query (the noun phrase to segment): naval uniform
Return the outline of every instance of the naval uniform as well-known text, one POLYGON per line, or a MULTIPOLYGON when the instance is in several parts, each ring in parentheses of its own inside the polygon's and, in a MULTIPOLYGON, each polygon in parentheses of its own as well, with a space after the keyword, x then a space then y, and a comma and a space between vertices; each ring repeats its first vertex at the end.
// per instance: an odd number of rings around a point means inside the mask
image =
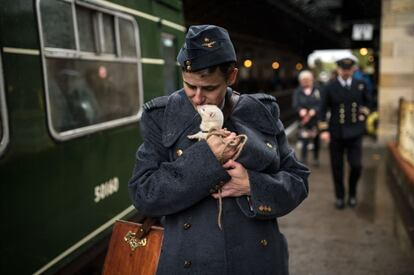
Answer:
MULTIPOLYGON (((288 145, 283 126, 279 118, 279 109, 275 98, 264 94, 242 95, 229 118, 225 121, 225 126, 238 134, 245 134, 249 138, 237 160, 247 169, 250 182, 251 195, 247 196, 223 198, 222 231, 217 225, 218 201, 210 195, 216 192, 231 178, 211 151, 206 141, 189 140, 187 136, 198 132, 201 119, 182 89, 171 95, 155 99, 146 104, 140 123, 144 141, 137 151, 135 168, 129 184, 129 192, 135 206, 143 215, 164 217, 164 239, 157 274, 213 274, 244 275, 288 274, 288 251, 285 237, 279 232, 277 218, 290 212, 306 198, 308 193, 308 169, 296 160, 292 148, 288 145)), ((227 90, 225 104, 228 104, 232 90, 227 90)))
POLYGON ((349 198, 356 198, 357 183, 362 171, 362 139, 365 129, 365 119, 369 112, 370 100, 369 93, 364 82, 350 77, 347 82, 339 77, 327 85, 324 92, 324 97, 321 107, 319 128, 322 130, 329 130, 331 140, 329 146, 333 181, 334 179, 335 194, 337 199, 344 199, 345 193, 343 181, 343 176, 344 155, 345 153, 350 167, 349 182, 349 198), (326 122, 326 114, 329 110, 331 114, 329 121, 329 126, 326 122))

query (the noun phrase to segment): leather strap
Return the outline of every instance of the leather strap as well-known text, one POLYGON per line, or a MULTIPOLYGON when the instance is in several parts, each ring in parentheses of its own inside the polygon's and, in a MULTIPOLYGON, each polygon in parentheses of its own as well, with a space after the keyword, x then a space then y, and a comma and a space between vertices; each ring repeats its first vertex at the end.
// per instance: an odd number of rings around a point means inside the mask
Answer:
POLYGON ((143 238, 148 234, 151 229, 151 227, 157 223, 159 219, 155 218, 146 217, 140 229, 136 234, 136 236, 138 239, 142 239, 143 238))
POLYGON ((223 110, 224 121, 225 121, 229 118, 238 102, 240 97, 240 93, 236 92, 237 91, 232 91, 230 98, 227 98, 223 110))

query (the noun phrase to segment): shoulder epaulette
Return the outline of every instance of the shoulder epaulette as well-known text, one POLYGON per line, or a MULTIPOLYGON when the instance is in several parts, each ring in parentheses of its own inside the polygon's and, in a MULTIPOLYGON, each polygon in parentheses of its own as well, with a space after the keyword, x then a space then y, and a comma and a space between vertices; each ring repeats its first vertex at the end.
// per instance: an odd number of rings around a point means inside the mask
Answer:
POLYGON ((154 109, 161 108, 166 106, 168 101, 168 96, 162 96, 153 99, 149 101, 144 104, 144 110, 146 111, 150 111, 154 109))
POLYGON ((271 101, 275 102, 277 101, 275 97, 267 94, 262 93, 258 93, 257 94, 253 94, 249 95, 251 96, 262 101, 271 101))

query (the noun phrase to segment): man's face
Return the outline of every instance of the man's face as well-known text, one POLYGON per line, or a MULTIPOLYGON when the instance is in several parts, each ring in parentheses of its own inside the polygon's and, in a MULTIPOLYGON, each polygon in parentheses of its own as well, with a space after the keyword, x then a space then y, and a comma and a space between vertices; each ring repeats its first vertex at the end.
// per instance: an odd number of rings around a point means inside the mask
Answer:
POLYGON ((214 73, 209 74, 205 73, 197 73, 183 72, 182 76, 184 84, 184 90, 187 96, 190 100, 194 107, 201 105, 210 104, 215 105, 220 107, 224 98, 226 91, 227 86, 232 85, 235 81, 237 73, 237 68, 230 74, 229 79, 226 80, 219 70, 218 68, 214 73))
POLYGON ((338 71, 337 69, 338 74, 341 78, 345 80, 352 76, 353 72, 354 72, 354 68, 353 67, 349 69, 344 69, 340 67, 338 67, 338 71))

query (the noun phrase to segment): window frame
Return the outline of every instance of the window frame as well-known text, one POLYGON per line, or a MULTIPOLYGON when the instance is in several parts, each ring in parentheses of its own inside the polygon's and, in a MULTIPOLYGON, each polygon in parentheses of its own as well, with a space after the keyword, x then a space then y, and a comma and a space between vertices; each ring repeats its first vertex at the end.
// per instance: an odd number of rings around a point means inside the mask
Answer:
MULTIPOLYGON (((58 1, 65 2, 71 5, 72 13, 72 23, 74 28, 75 50, 58 48, 46 47, 44 38, 40 5, 41 0, 36 0, 36 8, 40 42, 43 73, 44 89, 46 101, 46 107, 48 128, 53 138, 59 141, 64 141, 127 124, 135 122, 139 120, 143 111, 143 104, 144 96, 143 92, 142 71, 140 37, 140 33, 138 24, 133 16, 123 13, 115 9, 104 8, 94 4, 94 1, 89 0, 88 3, 76 0, 56 0, 58 1), (137 64, 137 88, 139 104, 138 112, 133 115, 86 126, 72 129, 60 132, 54 129, 52 119, 47 66, 47 58, 70 59, 79 60, 98 61, 137 64), (114 22, 115 54, 101 53, 102 43, 97 48, 97 53, 87 52, 80 50, 80 45, 76 12, 76 5, 94 10, 101 13, 100 18, 104 12, 114 17, 114 22), (121 51, 121 43, 119 33, 119 17, 132 23, 134 30, 136 50, 136 57, 123 57, 121 51)), ((98 39, 101 43, 104 39, 100 30, 98 39)), ((102 24, 103 20, 99 20, 99 29, 103 28, 102 24)))
POLYGON ((0 157, 4 152, 6 148, 9 143, 9 135, 8 118, 8 114, 6 102, 5 91, 4 86, 2 58, 1 53, 0 56, 0 97, 1 111, 0 115, 2 126, 2 135, 0 138, 0 157))
MULTIPOLYGON (((173 47, 175 52, 177 52, 177 49, 179 49, 178 43, 177 36, 169 32, 163 31, 165 32, 161 32, 160 37, 160 41, 162 44, 164 37, 167 38, 171 39, 173 42, 173 47)), ((176 85, 175 89, 177 90, 179 86, 180 80, 180 72, 181 72, 179 63, 176 60, 176 58, 174 58, 175 70, 175 77, 176 85), (177 65, 178 63, 178 67, 177 65)), ((165 70, 166 62, 166 58, 164 54, 163 55, 162 57, 164 60, 165 61, 163 70, 165 70)), ((167 94, 166 94, 164 91, 164 95, 169 95, 167 94)), ((164 90, 165 88, 165 82, 164 84, 164 90)))

